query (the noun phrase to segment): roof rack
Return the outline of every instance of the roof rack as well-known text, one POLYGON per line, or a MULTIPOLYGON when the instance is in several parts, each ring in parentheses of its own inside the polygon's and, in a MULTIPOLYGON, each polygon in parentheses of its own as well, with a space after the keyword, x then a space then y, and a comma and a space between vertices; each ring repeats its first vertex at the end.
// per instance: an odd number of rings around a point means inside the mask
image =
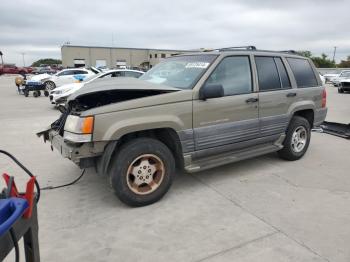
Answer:
POLYGON ((216 49, 213 49, 219 51, 235 50, 239 49, 248 50, 256 50, 258 49, 254 46, 239 46, 235 47, 228 47, 216 49))
POLYGON ((238 46, 236 47, 229 47, 213 49, 203 49, 203 52, 207 52, 216 51, 220 52, 225 51, 237 51, 244 50, 262 52, 270 52, 281 53, 285 53, 299 55, 299 54, 297 51, 293 50, 284 50, 280 51, 266 50, 260 50, 258 49, 254 46, 238 46))
POLYGON ((287 53, 298 54, 298 52, 294 50, 285 50, 281 51, 277 51, 283 53, 287 53))

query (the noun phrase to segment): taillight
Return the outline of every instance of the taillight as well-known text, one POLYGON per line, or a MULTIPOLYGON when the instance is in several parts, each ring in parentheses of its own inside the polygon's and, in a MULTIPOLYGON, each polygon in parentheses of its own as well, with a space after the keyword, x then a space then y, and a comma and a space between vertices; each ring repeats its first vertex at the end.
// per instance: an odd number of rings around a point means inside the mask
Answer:
POLYGON ((327 97, 326 89, 323 89, 322 96, 322 108, 325 108, 326 107, 326 103, 327 97))

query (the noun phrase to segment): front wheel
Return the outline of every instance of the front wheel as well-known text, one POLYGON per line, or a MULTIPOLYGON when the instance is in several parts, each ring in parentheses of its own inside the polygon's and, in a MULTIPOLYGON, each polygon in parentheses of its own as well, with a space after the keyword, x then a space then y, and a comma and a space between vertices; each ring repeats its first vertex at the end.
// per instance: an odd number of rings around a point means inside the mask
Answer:
POLYGON ((109 175, 110 183, 119 199, 126 204, 132 206, 143 206, 151 204, 157 201, 163 197, 170 187, 175 173, 175 161, 171 152, 168 147, 158 140, 151 138, 137 138, 122 145, 118 152, 111 162, 112 164, 109 175))
POLYGON ((46 81, 45 84, 45 89, 48 91, 50 91, 56 88, 56 86, 54 82, 50 81, 46 81))
POLYGON ((294 116, 291 120, 289 125, 284 143, 283 142, 284 148, 277 152, 281 158, 291 161, 298 160, 304 155, 308 148, 310 142, 311 134, 311 130, 309 122, 305 118, 298 116, 294 116))
POLYGON ((344 93, 344 90, 342 88, 338 88, 338 93, 344 93))

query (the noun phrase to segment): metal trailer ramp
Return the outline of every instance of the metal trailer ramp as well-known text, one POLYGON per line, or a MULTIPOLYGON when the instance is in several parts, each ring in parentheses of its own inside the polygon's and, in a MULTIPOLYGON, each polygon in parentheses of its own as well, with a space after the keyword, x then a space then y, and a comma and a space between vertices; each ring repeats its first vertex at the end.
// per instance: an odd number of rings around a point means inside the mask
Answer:
POLYGON ((322 128, 322 132, 333 135, 341 137, 348 139, 350 139, 350 123, 348 124, 339 123, 333 122, 329 122, 325 121, 319 126, 322 128))

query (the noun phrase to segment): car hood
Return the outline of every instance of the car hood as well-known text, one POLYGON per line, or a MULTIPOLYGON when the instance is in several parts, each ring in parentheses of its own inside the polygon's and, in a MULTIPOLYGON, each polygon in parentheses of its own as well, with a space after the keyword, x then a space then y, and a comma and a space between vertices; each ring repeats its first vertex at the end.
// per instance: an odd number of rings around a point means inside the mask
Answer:
POLYGON ((46 73, 42 73, 44 74, 35 75, 29 78, 31 79, 28 80, 33 81, 40 81, 46 78, 50 78, 52 76, 46 73))
POLYGON ((85 111, 84 114, 97 114, 146 106, 150 106, 162 103, 166 103, 190 99, 192 98, 192 90, 187 90, 187 92, 181 89, 166 86, 152 83, 142 80, 133 78, 119 77, 121 78, 107 79, 99 79, 91 83, 86 84, 83 88, 73 93, 68 99, 68 105, 73 112, 80 112, 85 111), (183 93, 188 93, 185 98, 181 94, 183 93), (156 98, 153 96, 159 96, 156 98))
POLYGON ((69 83, 71 84, 66 84, 58 87, 53 90, 56 91, 60 91, 68 89, 78 89, 82 87, 83 85, 84 87, 84 83, 69 83))
POLYGON ((86 84, 84 89, 81 89, 71 96, 69 100, 73 100, 83 96, 100 93, 104 93, 109 91, 124 90, 134 91, 143 90, 149 90, 170 91, 168 92, 174 91, 178 91, 182 89, 180 89, 171 87, 163 85, 155 84, 149 82, 134 78, 122 77, 110 79, 98 79, 90 83, 86 84))

